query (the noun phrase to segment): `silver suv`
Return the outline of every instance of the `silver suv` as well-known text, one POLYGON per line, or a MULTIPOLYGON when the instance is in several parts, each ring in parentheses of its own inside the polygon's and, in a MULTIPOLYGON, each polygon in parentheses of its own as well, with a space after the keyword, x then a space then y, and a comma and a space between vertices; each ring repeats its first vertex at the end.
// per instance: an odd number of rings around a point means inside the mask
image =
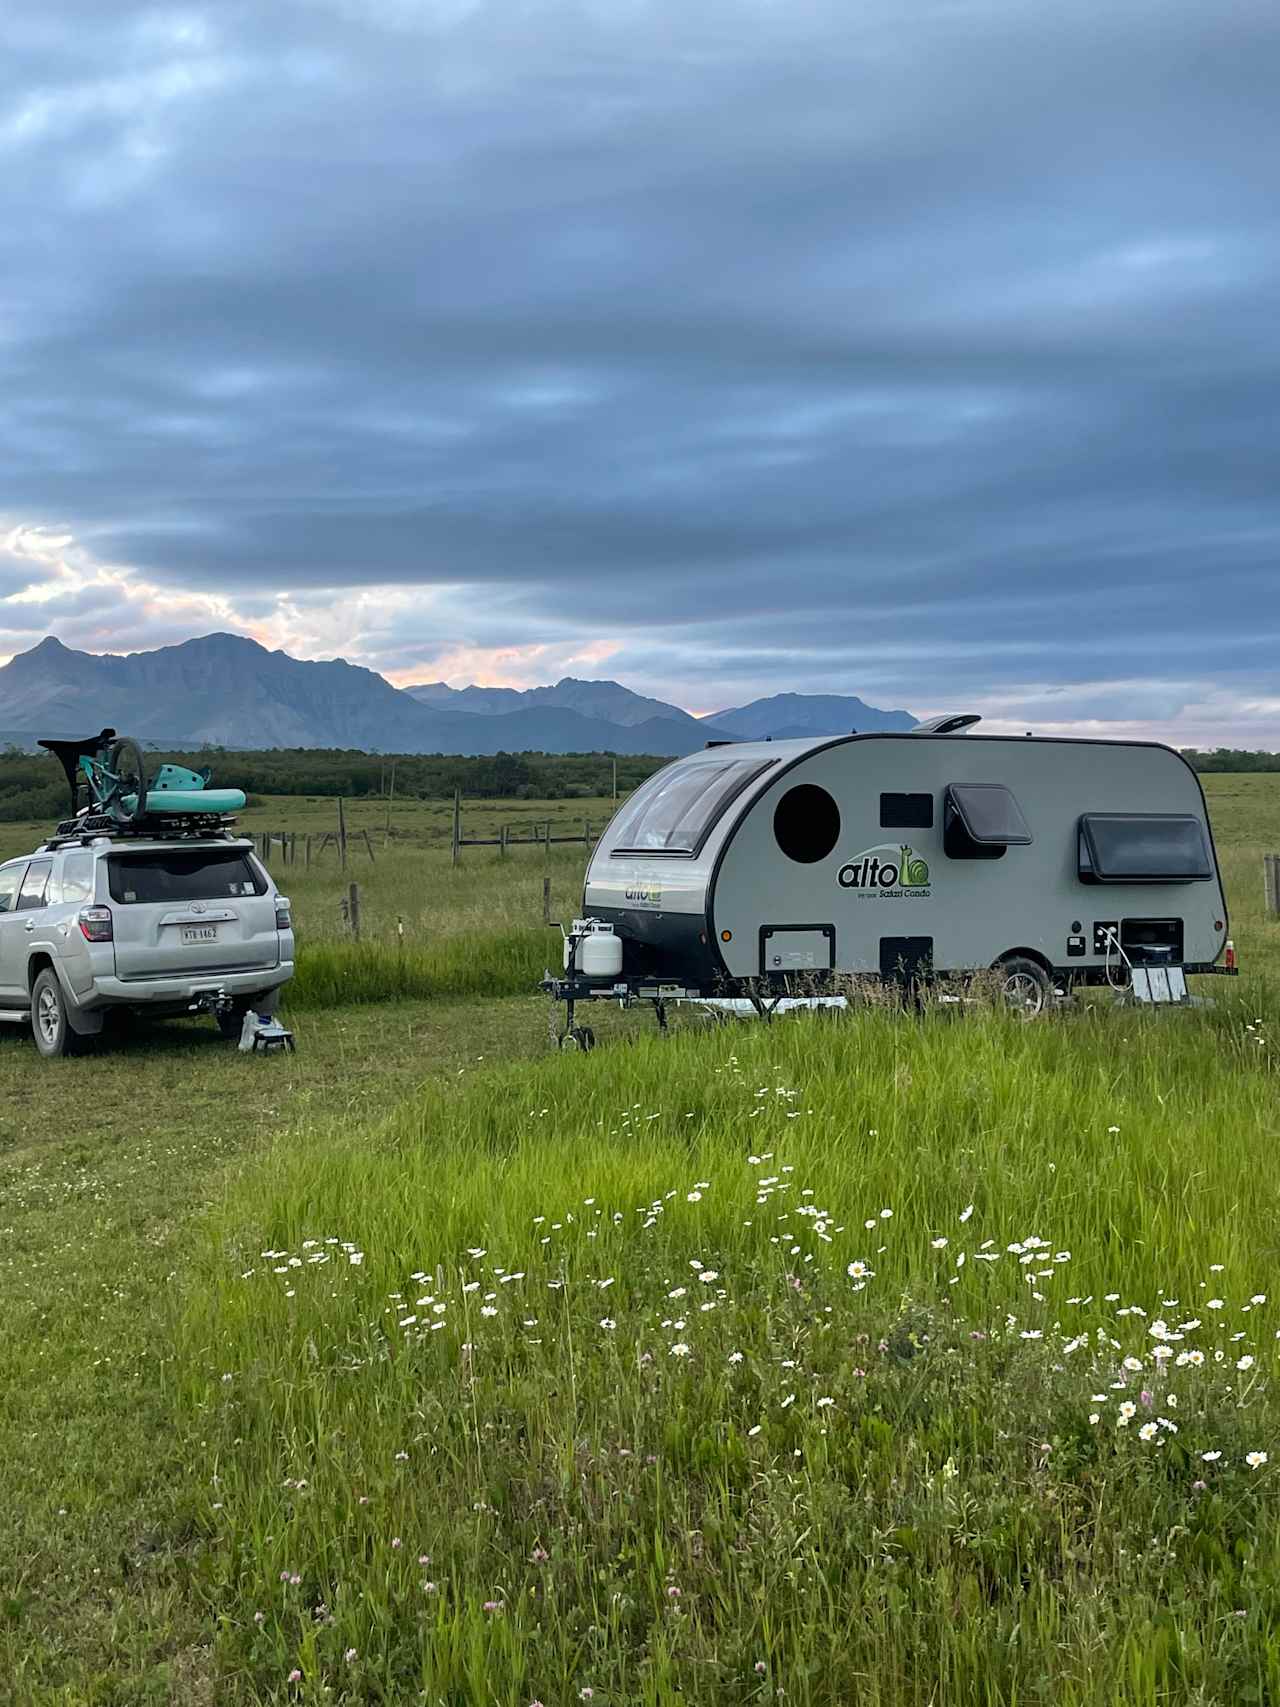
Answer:
POLYGON ((47 842, 30 856, 0 864, 0 1022, 30 1023, 37 1048, 47 1058, 73 1053, 80 1039, 96 1035, 109 1013, 169 1015, 203 1011, 212 1013, 225 1035, 239 1037, 245 1011, 274 1012, 281 986, 293 976, 294 943, 290 907, 245 839, 215 838, 174 840, 85 836, 47 842))

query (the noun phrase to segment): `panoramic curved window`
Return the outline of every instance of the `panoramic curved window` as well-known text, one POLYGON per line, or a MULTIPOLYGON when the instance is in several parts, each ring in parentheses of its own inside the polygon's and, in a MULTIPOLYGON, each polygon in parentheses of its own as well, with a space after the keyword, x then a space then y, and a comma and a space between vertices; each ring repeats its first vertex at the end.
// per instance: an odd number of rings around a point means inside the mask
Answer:
POLYGON ((696 854, 732 800, 775 762, 727 758, 722 760, 689 760, 666 767, 640 788, 620 810, 612 836, 611 854, 696 854))
POLYGON ((799 863, 812 864, 827 858, 834 850, 839 839, 841 826, 839 810, 836 801, 825 789, 813 784, 800 784, 787 791, 778 802, 774 815, 774 834, 779 848, 790 859, 799 863))

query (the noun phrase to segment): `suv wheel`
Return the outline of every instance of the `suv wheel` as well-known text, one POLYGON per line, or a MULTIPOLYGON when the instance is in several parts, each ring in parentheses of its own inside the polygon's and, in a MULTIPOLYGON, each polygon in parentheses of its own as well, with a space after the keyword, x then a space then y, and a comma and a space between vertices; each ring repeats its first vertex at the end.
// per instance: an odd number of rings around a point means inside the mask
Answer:
POLYGON ((79 1040, 68 1020, 64 995, 56 974, 47 967, 38 974, 32 992, 31 1026, 37 1050, 45 1058, 54 1059, 75 1053, 79 1040))

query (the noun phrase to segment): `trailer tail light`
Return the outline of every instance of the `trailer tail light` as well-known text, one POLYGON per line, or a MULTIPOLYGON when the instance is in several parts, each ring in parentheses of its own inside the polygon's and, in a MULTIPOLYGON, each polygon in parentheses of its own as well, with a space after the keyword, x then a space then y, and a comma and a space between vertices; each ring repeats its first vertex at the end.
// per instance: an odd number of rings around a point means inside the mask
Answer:
POLYGON ((1225 946, 1225 965, 1228 971, 1235 971, 1237 968, 1236 953, 1233 941, 1228 939, 1225 946))
POLYGON ((275 912, 276 927, 278 931, 286 931, 292 929, 292 922, 290 902, 286 898, 276 897, 275 912))
POLYGON ((78 916, 78 923, 83 936, 87 941, 97 943, 113 941, 113 922, 111 910, 104 906, 95 906, 81 909, 78 916))

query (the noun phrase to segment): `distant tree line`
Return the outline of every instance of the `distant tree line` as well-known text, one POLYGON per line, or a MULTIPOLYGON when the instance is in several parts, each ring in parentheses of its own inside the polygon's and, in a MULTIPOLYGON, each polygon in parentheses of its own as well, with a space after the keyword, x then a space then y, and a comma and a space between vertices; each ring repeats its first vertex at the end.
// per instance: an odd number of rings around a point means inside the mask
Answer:
MULTIPOLYGON (((382 797, 393 790, 397 798, 451 799, 456 789, 469 797, 515 799, 580 799, 612 793, 614 758, 603 754, 502 753, 473 757, 446 755, 384 755, 337 749, 276 749, 248 752, 208 746, 182 752, 149 752, 147 758, 156 767, 167 761, 198 770, 212 768, 214 783, 241 788, 250 795, 382 797)), ((70 806, 61 769, 52 755, 26 753, 12 746, 0 750, 0 821, 37 821, 65 816, 70 806)), ((667 761, 664 757, 621 755, 616 759, 619 794, 627 793, 667 761)))
MULTIPOLYGON (((216 783, 243 788, 250 795, 384 797, 391 789, 393 766, 396 797, 449 800, 457 788, 466 796, 479 798, 572 800, 611 794, 614 760, 607 754, 502 753, 473 757, 445 755, 385 755, 338 749, 278 749, 250 752, 207 746, 185 751, 148 754, 157 768, 165 760, 198 770, 210 766, 216 783)), ((26 753, 13 745, 0 750, 0 822, 39 821, 64 817, 69 805, 63 773, 51 755, 26 753)), ((1220 748, 1210 752, 1187 749, 1183 754, 1198 772, 1280 772, 1280 753, 1220 748)), ((616 760, 619 794, 627 793, 667 761, 664 757, 621 755, 616 760)))
POLYGON ((1183 750, 1183 755, 1198 772, 1280 772, 1280 753, 1221 748, 1211 751, 1183 750))

